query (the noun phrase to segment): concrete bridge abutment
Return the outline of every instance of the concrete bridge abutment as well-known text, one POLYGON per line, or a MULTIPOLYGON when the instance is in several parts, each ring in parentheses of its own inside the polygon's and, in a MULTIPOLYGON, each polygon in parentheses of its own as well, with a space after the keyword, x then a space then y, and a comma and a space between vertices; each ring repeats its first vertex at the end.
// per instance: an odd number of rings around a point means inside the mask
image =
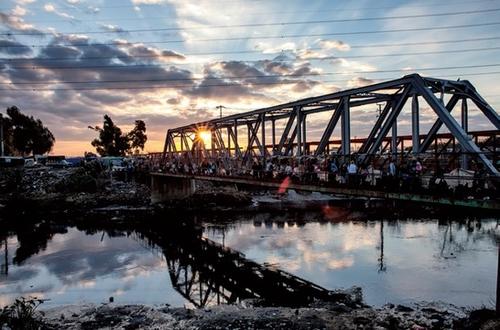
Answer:
POLYGON ((182 177, 176 177, 168 176, 157 173, 158 174, 151 175, 151 202, 152 204, 175 200, 183 199, 192 196, 196 191, 196 184, 195 179, 188 178, 182 177))

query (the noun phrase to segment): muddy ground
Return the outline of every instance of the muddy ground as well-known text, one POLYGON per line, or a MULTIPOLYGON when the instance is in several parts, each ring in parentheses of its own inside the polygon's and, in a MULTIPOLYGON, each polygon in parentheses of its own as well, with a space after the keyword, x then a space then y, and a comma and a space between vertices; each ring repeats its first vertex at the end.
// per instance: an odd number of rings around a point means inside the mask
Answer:
POLYGON ((441 303, 423 303, 410 306, 393 305, 389 304, 380 308, 363 307, 354 309, 341 304, 320 304, 316 306, 299 308, 277 307, 247 307, 244 303, 238 306, 219 306, 202 309, 171 308, 166 306, 122 305, 105 304, 101 305, 67 306, 53 308, 44 311, 43 322, 47 328, 62 329, 255 329, 378 329, 499 329, 500 321, 492 310, 480 310, 470 313, 461 308, 441 303))

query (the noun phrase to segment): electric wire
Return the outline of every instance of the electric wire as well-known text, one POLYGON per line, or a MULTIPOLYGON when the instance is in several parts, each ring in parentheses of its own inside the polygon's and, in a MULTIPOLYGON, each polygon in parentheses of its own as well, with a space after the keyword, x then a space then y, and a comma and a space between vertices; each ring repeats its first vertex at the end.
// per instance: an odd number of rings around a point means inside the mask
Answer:
MULTIPOLYGON (((67 4, 63 2, 65 9, 80 10, 84 10, 89 8, 108 9, 124 8, 149 7, 153 5, 159 5, 156 3, 147 3, 131 5, 123 5, 103 6, 90 4, 85 8, 80 8, 76 6, 67 4)), ((430 3, 434 0, 429 0, 427 4, 416 5, 412 3, 408 5, 407 9, 426 7, 430 5, 434 7, 444 6, 449 7, 450 3, 430 3)), ((490 2, 496 2, 499 0, 478 0, 474 1, 454 1, 452 5, 467 4, 476 4, 490 2)), ((383 6, 363 6, 363 10, 373 10, 394 9, 395 5, 387 5, 383 6)), ((334 11, 355 11, 359 10, 359 7, 348 7, 344 8, 331 9, 334 11)), ((242 3, 240 2, 232 0, 225 1, 217 1, 217 3, 229 3, 239 5, 242 3)), ((43 10, 44 6, 31 6, 28 8, 43 10)), ((282 13, 286 14, 295 12, 287 11, 281 11, 277 12, 273 11, 273 14, 278 13, 282 13)), ((13 7, 2 7, 0 10, 11 10, 13 7)), ((269 13, 269 11, 264 12, 257 12, 254 14, 262 14, 269 13)), ((267 0, 253 0, 253 2, 263 2, 267 0)), ((208 1, 196 1, 199 2, 209 2, 208 1)), ((420 3, 427 1, 420 0, 420 3)), ((209 1, 213 4, 213 0, 209 1)), ((282 0, 288 2, 290 0, 282 0)), ((302 13, 303 11, 297 12, 302 13)))
MULTIPOLYGON (((335 59, 346 59, 369 58, 391 57, 408 56, 433 55, 439 54, 458 53, 478 52, 494 50, 499 50, 500 47, 486 47, 482 48, 473 48, 469 49, 465 48, 456 50, 446 50, 419 52, 397 53, 376 54, 366 55, 346 55, 328 56, 306 57, 303 59, 310 61, 321 61, 335 59)), ((163 55, 159 54, 151 55, 137 55, 125 54, 111 57, 109 56, 82 57, 74 58, 0 58, 0 61, 3 60, 7 62, 22 61, 76 61, 80 63, 89 60, 115 59, 146 58, 162 59, 164 57, 175 57, 178 55, 163 55)), ((12 69, 27 70, 46 69, 93 68, 93 66, 78 66, 74 67, 62 66, 58 67, 49 65, 48 66, 34 65, 30 66, 13 66, 12 69)), ((183 62, 183 60, 178 60, 181 62, 171 61, 177 65, 188 65, 199 64, 192 62, 183 62)), ((228 60, 220 59, 210 59, 211 62, 223 62, 228 60)), ((294 59, 285 59, 283 60, 273 60, 273 62, 288 62, 294 59)), ((243 60, 243 62, 259 62, 264 60, 243 60)), ((151 63, 151 67, 155 67, 155 65, 151 63)), ((180 57, 185 54, 179 54, 180 57)), ((235 62, 235 59, 230 60, 235 62)), ((314 49, 307 49, 308 51, 314 49)), ((322 50, 320 48, 316 50, 322 50)))
MULTIPOLYGON (((306 34, 281 34, 283 35, 242 36, 219 38, 210 38, 190 39, 189 42, 206 42, 229 41, 254 40, 286 39, 303 38, 340 36, 361 35, 368 35, 390 33, 425 31, 431 31, 468 28, 494 26, 500 25, 500 22, 488 22, 484 23, 465 24, 457 25, 453 25, 434 27, 406 28, 397 29, 377 30, 353 31, 306 34)), ((80 45, 89 46, 89 43, 76 44, 78 43, 71 43, 67 44, 61 44, 51 46, 53 47, 59 47, 64 46, 77 47, 80 45)), ((183 39, 172 39, 170 40, 163 41, 160 43, 167 44, 183 43, 187 41, 183 39)), ((148 32, 159 32, 163 30, 161 29, 147 29, 148 32)), ((39 47, 50 47, 50 45, 47 46, 37 45, 39 47)), ((35 48, 35 45, 30 46, 35 48)), ((118 42, 114 44, 121 44, 118 42)))
MULTIPOLYGON (((339 19, 315 20, 280 22, 258 23, 219 25, 199 26, 177 27, 152 28, 142 29, 111 30, 103 31, 59 31, 60 34, 85 34, 89 35, 100 34, 110 34, 114 33, 119 34, 123 34, 143 32, 186 31, 204 29, 227 29, 257 27, 288 26, 318 24, 355 22, 376 21, 384 20, 407 19, 420 18, 437 17, 466 15, 470 15, 482 13, 500 12, 500 8, 494 8, 490 9, 472 10, 464 11, 426 14, 392 16, 374 17, 339 19)), ((53 33, 41 32, 7 32, 5 33, 0 33, 0 36, 43 35, 53 35, 53 33)))
MULTIPOLYGON (((0 91, 42 91, 99 90, 125 90, 175 88, 191 87, 200 88, 223 87, 228 87, 241 86, 241 82, 227 82, 223 83, 218 83, 203 85, 186 84, 133 86, 113 86, 101 87, 103 86, 64 88, 6 88, 0 89, 0 91)), ((246 76, 191 78, 163 79, 124 80, 116 81, 107 81, 107 83, 126 83, 128 84, 140 82, 167 82, 184 81, 191 82, 203 80, 237 79, 258 78, 284 78, 303 77, 308 75, 264 75, 260 76, 246 76)), ((246 82, 249 86, 260 85, 281 85, 301 83, 321 83, 344 82, 352 81, 352 79, 344 79, 340 80, 307 81, 299 80, 276 81, 268 82, 246 82)), ((373 70, 375 71, 345 72, 333 72, 323 73, 320 75, 338 75, 353 74, 385 73, 404 72, 407 70, 373 70)), ((500 71, 492 71, 488 72, 455 74, 452 78, 467 76, 492 75, 500 74, 500 71)), ((421 72, 464 68, 462 67, 449 67, 445 68, 428 68, 416 69, 413 71, 421 72)), ((378 81, 389 80, 398 78, 378 78, 369 80, 378 81)), ((61 81, 56 84, 78 84, 78 82, 67 82, 61 81)), ((80 82, 82 83, 97 84, 106 82, 97 80, 96 82, 80 82)), ((40 84, 46 85, 51 83, 45 82, 41 83, 33 83, 37 85, 40 84)), ((500 64, 496 64, 488 66, 500 66, 500 64)), ((1 83, 8 84, 16 85, 16 83, 1 83)))

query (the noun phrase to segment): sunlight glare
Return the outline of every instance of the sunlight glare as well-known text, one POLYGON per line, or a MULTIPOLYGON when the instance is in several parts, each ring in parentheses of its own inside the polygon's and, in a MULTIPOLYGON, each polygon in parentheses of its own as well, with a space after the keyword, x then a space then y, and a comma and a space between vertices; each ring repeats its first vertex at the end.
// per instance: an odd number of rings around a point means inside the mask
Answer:
POLYGON ((211 140, 211 132, 209 131, 204 130, 200 130, 199 132, 198 130, 198 138, 202 140, 203 141, 205 145, 210 144, 211 140))

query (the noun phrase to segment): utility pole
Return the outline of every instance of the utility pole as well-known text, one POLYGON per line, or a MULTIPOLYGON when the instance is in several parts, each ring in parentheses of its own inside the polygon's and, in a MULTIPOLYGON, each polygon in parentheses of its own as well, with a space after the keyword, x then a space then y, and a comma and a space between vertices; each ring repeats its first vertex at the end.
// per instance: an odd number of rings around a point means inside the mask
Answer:
POLYGON ((381 116, 382 112, 382 105, 384 104, 380 103, 375 104, 378 106, 378 113, 377 118, 381 116))
POLYGON ((219 109, 220 113, 220 117, 221 119, 223 115, 222 112, 223 108, 227 108, 226 107, 222 105, 215 106, 217 107, 215 108, 219 109))
POLYGON ((3 123, 3 114, 0 113, 0 156, 4 157, 4 140, 3 123))

